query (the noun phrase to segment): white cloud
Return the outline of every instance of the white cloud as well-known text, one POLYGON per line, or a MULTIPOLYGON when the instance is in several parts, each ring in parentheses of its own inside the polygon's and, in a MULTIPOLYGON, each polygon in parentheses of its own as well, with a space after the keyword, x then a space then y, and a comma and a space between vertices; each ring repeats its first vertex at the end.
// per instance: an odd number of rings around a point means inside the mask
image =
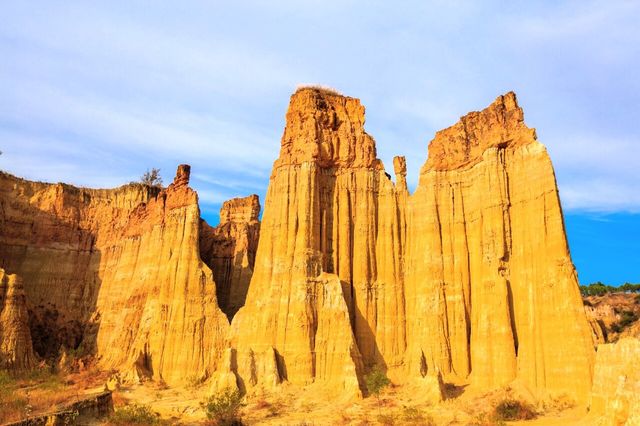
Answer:
POLYGON ((265 190, 272 162, 277 156, 288 95, 300 81, 314 81, 336 87, 349 96, 361 96, 367 109, 367 128, 378 142, 378 151, 390 171, 392 155, 407 155, 410 182, 416 182, 420 165, 426 160, 427 144, 437 130, 455 123, 465 112, 481 109, 506 90, 517 90, 530 124, 538 128, 555 164, 563 200, 568 210, 638 210, 636 167, 640 134, 634 121, 639 105, 638 65, 640 5, 636 2, 568 1, 549 5, 435 1, 395 4, 380 2, 336 2, 230 3, 191 2, 157 4, 152 8, 136 2, 100 2, 84 3, 46 1, 0 3, 0 93, 0 148, 7 153, 0 158, 0 167, 26 176, 96 186, 110 186, 133 179, 148 167, 161 167, 168 182, 177 163, 191 162, 194 182, 211 207, 225 198, 265 190))

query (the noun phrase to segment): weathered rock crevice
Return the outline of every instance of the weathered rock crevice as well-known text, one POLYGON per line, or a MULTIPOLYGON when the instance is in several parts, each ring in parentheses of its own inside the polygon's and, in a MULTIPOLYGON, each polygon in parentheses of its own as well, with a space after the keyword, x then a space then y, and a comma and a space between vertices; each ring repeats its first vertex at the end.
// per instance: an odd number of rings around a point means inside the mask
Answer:
POLYGON ((204 220, 200 220, 200 229, 199 248, 201 258, 213 272, 216 285, 217 300, 221 310, 226 314, 230 321, 238 310, 244 305, 254 267, 260 229, 259 215, 260 211, 259 199, 257 195, 252 195, 244 198, 237 198, 224 202, 220 211, 220 222, 218 226, 214 227, 209 226, 204 220))

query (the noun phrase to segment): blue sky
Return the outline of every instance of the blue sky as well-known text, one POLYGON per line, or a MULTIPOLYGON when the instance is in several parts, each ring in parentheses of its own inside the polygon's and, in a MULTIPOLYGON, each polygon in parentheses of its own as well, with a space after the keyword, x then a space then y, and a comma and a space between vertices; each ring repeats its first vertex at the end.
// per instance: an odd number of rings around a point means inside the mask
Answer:
POLYGON ((401 5, 380 1, 289 1, 257 2, 180 1, 8 1, 0 2, 0 168, 27 178, 96 187, 112 187, 138 178, 148 167, 160 167, 166 183, 171 180, 177 163, 192 164, 192 184, 199 192, 204 216, 215 224, 220 202, 234 196, 265 192, 272 163, 277 156, 288 98, 299 84, 319 83, 360 98, 367 109, 367 130, 377 141, 379 156, 390 169, 393 155, 407 156, 410 185, 415 186, 419 167, 426 159, 427 145, 436 130, 452 125, 465 112, 481 109, 505 91, 516 90, 528 123, 548 149, 556 169, 572 252, 581 281, 640 282, 640 172, 640 112, 640 1, 551 1, 547 2, 457 1, 406 1, 401 5))

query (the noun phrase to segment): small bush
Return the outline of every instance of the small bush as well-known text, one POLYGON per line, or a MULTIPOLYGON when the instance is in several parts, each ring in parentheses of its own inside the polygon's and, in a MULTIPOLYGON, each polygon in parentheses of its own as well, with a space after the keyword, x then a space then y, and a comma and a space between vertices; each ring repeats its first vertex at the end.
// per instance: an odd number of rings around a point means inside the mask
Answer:
POLYGON ((299 84, 296 90, 296 93, 302 90, 309 89, 328 94, 342 96, 342 94, 337 90, 331 87, 323 85, 315 84, 299 84))
POLYGON ((207 417, 214 425, 221 426, 233 426, 242 425, 241 418, 239 412, 243 405, 242 396, 238 390, 233 390, 228 388, 209 397, 205 402, 201 403, 202 408, 204 409, 207 417))
POLYGON ((640 294, 639 294, 634 297, 635 304, 640 304, 640 294))
POLYGON ((632 311, 624 311, 621 316, 621 320, 619 322, 620 326, 623 328, 629 325, 634 322, 638 319, 638 317, 636 313, 632 311))
POLYGON ((637 320, 638 320, 638 316, 635 312, 626 310, 619 313, 620 319, 618 322, 611 325, 611 330, 617 333, 619 333, 625 329, 628 326, 637 320))
POLYGON ((159 415, 153 412, 149 406, 137 404, 127 405, 118 409, 110 416, 110 423, 117 425, 142 424, 145 425, 159 424, 160 420, 159 415))
POLYGON ((380 393, 383 388, 387 387, 390 383, 389 379, 387 378, 385 374, 379 366, 375 366, 370 373, 365 376, 365 381, 367 389, 370 394, 374 395, 379 398, 380 393))
POLYGON ((143 184, 151 187, 155 187, 162 188, 163 183, 162 179, 160 175, 160 169, 156 168, 152 168, 151 170, 147 170, 141 177, 139 182, 143 184))
POLYGON ((533 408, 524 402, 512 399, 505 399, 496 406, 494 412, 494 418, 499 421, 527 420, 535 418, 536 414, 533 408))
POLYGON ((198 387, 202 384, 203 384, 206 379, 200 375, 196 374, 192 375, 188 375, 186 379, 187 383, 187 388, 190 389, 194 389, 198 387))

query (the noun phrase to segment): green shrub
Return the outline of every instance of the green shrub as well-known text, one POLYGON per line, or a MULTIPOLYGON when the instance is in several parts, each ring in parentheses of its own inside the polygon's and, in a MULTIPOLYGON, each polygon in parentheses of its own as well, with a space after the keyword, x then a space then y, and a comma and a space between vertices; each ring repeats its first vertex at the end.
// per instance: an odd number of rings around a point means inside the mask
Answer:
POLYGON ((140 424, 147 425, 158 424, 160 423, 160 419, 159 415, 153 412, 149 406, 137 404, 134 403, 123 407, 116 410, 114 414, 111 415, 110 419, 110 423, 118 425, 140 424))
POLYGON ((243 405, 242 396, 238 390, 233 390, 228 388, 211 396, 205 401, 201 405, 205 412, 208 419, 218 426, 233 426, 242 425, 241 418, 239 412, 243 405))
POLYGON ((629 325, 638 320, 638 316, 635 312, 631 311, 625 311, 620 312, 620 320, 612 325, 611 328, 613 331, 618 333, 620 332, 629 325))
POLYGON ((374 395, 379 398, 379 395, 383 388, 387 387, 390 383, 389 379, 387 378, 385 374, 379 366, 375 366, 365 377, 365 381, 367 390, 370 394, 374 395))
POLYGON ((535 418, 536 414, 533 408, 524 402, 512 399, 505 399, 496 406, 494 410, 494 418, 499 421, 529 420, 535 418))

